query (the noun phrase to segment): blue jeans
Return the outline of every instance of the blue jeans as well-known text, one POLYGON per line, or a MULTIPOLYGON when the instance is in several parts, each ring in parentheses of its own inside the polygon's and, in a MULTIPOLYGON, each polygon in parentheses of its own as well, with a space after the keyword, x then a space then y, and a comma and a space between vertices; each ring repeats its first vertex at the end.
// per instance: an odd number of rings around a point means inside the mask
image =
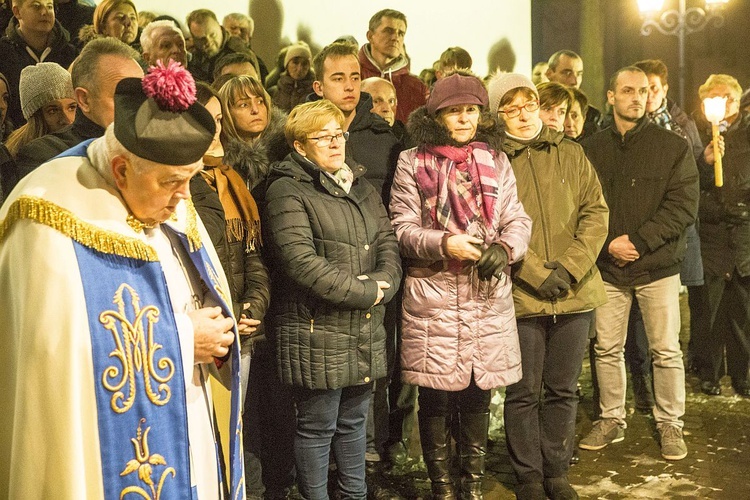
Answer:
POLYGON ((365 479, 366 422, 372 385, 367 384, 332 390, 313 390, 301 388, 294 388, 294 397, 297 408, 297 427, 295 439, 295 455, 298 485, 302 496, 308 500, 328 500, 327 482, 328 478, 329 455, 332 450, 337 467, 338 485, 342 499, 351 499, 364 500, 367 495, 365 479))

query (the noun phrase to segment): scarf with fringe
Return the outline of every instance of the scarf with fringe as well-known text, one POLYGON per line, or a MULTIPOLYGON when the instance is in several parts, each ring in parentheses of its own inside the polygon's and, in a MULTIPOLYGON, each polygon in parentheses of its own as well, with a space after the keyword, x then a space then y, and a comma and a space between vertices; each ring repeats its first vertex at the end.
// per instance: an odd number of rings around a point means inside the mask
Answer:
POLYGON ((250 252, 259 251, 262 244, 259 212, 255 201, 242 178, 232 167, 223 164, 223 158, 206 155, 203 159, 204 165, 203 176, 209 184, 217 193, 225 213, 227 241, 231 243, 241 241, 245 243, 245 251, 250 252))

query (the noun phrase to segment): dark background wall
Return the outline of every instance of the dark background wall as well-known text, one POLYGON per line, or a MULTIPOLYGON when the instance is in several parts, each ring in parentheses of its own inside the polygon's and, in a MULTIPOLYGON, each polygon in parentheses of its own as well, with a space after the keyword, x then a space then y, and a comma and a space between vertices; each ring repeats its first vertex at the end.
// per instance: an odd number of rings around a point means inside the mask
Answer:
MULTIPOLYGON (((555 51, 566 48, 579 52, 584 59, 584 78, 582 88, 594 104, 601 108, 606 100, 606 86, 610 75, 619 68, 642 59, 653 58, 662 59, 670 70, 670 98, 678 98, 678 41, 676 36, 668 36, 655 32, 648 37, 640 35, 641 20, 636 0, 532 0, 532 52, 534 62, 545 60, 555 51)), ((710 24, 702 31, 688 35, 686 39, 686 65, 685 108, 690 112, 699 106, 697 89, 711 73, 726 73, 736 77, 744 89, 750 86, 750 0, 730 0, 724 11, 725 23, 719 29, 710 24)), ((677 8, 678 0, 666 0, 665 8, 677 8)), ((687 7, 702 6, 704 1, 688 0, 687 7)))

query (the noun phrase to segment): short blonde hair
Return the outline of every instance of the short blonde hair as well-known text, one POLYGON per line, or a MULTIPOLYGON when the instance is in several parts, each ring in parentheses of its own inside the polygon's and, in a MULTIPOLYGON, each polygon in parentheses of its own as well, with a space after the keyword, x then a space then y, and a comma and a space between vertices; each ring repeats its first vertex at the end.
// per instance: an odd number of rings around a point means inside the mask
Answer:
MULTIPOLYGON (((272 105, 271 98, 257 78, 249 75, 237 75, 227 80, 217 91, 223 107, 229 112, 239 100, 254 97, 260 97, 263 101, 268 111, 268 117, 270 121, 272 110, 272 105)), ((239 140, 243 140, 237 129, 232 113, 230 112, 223 113, 222 124, 222 143, 227 144, 227 140, 231 138, 239 140)))
POLYGON ((320 130, 329 122, 334 119, 342 128, 345 120, 344 116, 340 109, 327 99, 314 101, 301 104, 292 109, 285 126, 285 135, 288 145, 293 148, 295 141, 304 142, 308 134, 320 130))
POLYGON ((732 89, 735 92, 737 101, 741 97, 742 89, 737 79, 727 74, 711 74, 703 85, 699 86, 699 98, 702 100, 707 97, 710 91, 715 87, 721 85, 725 85, 732 89))

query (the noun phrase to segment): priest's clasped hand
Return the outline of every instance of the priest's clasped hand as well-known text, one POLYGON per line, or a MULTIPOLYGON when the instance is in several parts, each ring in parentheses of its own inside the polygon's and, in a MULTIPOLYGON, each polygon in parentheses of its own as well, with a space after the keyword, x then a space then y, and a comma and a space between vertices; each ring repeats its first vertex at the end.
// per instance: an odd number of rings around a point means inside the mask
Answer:
POLYGON ((229 353, 229 349, 234 340, 233 332, 234 320, 230 317, 223 316, 220 306, 203 308, 188 312, 194 331, 194 363, 211 363, 216 358, 223 358, 229 353))

